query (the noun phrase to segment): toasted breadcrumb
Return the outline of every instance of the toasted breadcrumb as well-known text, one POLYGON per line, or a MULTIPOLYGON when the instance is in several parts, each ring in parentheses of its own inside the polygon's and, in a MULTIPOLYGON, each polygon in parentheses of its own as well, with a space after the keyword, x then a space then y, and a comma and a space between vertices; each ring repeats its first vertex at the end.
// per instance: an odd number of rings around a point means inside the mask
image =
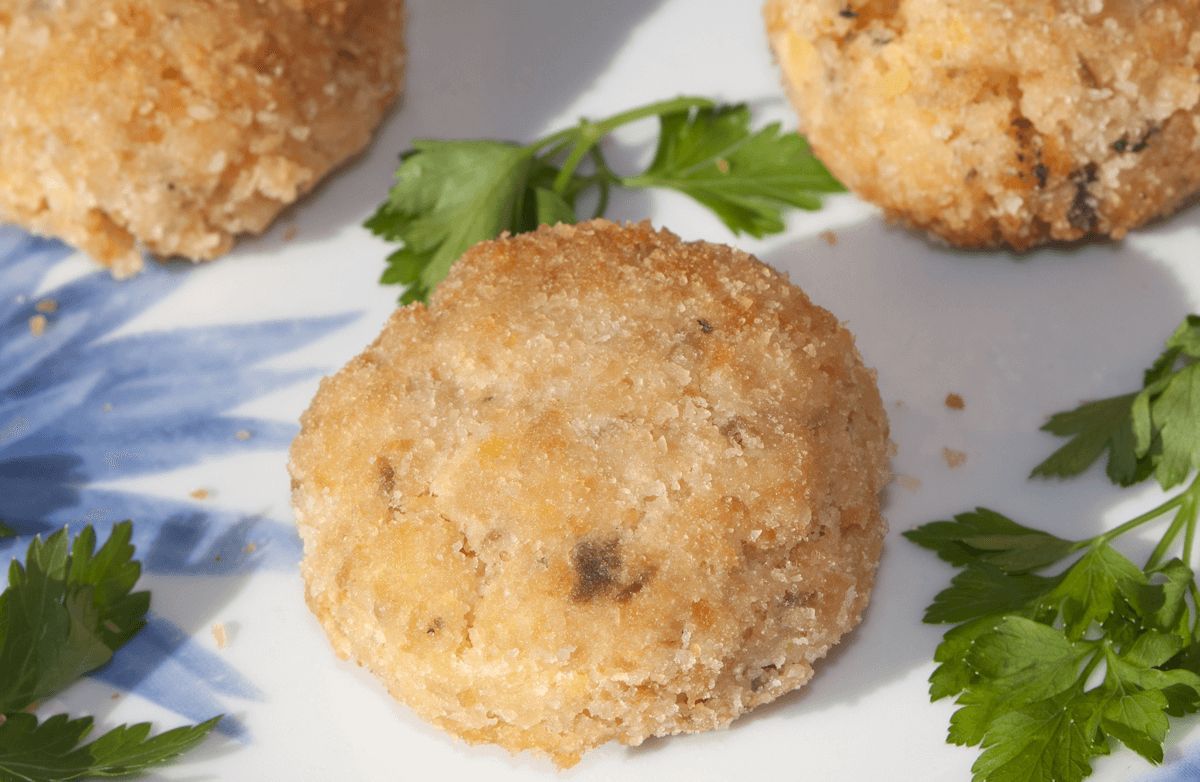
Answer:
POLYGON ((35 310, 40 313, 52 314, 58 311, 58 301, 52 298, 47 298, 39 301, 35 304, 35 310))
POLYGON ((125 277, 141 268, 143 248, 158 256, 208 260, 227 252, 237 234, 261 232, 282 208, 309 190, 336 165, 363 148, 400 88, 404 65, 402 0, 62 0, 9 0, 0 16, 0 218, 70 242, 125 277))
POLYGON ((961 395, 957 393, 948 393, 944 403, 947 408, 960 411, 965 409, 965 401, 961 395))
POLYGON ((846 0, 768 0, 765 10, 769 36, 805 133, 819 156, 842 182, 890 215, 957 245, 974 247, 1007 245, 1021 251, 1052 240, 1071 241, 1093 236, 1120 238, 1131 229, 1179 208, 1200 188, 1200 0, 1109 1, 1072 0, 859 0, 848 15, 846 0))
POLYGON ((945 447, 942 452, 944 460, 949 468, 955 469, 963 465, 967 460, 967 454, 963 451, 945 447))
POLYGON ((819 233, 820 238, 827 244, 832 247, 837 245, 838 241, 838 235, 833 230, 826 230, 819 233))
POLYGON ((189 493, 189 496, 194 499, 202 501, 208 499, 210 495, 209 490, 202 488, 197 488, 189 493))
POLYGON ((236 440, 241 441, 246 441, 250 440, 252 436, 250 432, 247 430, 242 429, 235 432, 234 436, 236 440))
POLYGON ((28 324, 29 330, 33 336, 38 337, 43 335, 47 326, 47 319, 42 313, 29 317, 28 324))
POLYGON ((228 638, 226 626, 222 623, 217 623, 212 626, 211 631, 218 649, 225 649, 228 643, 228 638))
POLYGON ((808 682, 816 662, 858 621, 869 595, 885 529, 878 497, 889 476, 887 422, 872 372, 863 367, 850 334, 781 275, 744 253, 713 244, 683 242, 669 232, 593 220, 479 244, 458 262, 429 302, 397 310, 377 341, 319 389, 290 453, 297 521, 304 543, 307 599, 339 654, 364 664, 417 713, 469 741, 542 751, 564 766, 609 739, 637 746, 648 737, 713 729, 808 682))

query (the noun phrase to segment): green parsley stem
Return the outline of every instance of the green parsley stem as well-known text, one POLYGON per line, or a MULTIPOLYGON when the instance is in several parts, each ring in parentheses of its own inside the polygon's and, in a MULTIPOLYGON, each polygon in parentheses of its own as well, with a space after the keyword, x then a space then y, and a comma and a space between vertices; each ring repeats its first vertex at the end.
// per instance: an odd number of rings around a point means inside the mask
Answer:
POLYGON ((551 157, 564 151, 570 145, 578 131, 578 127, 571 127, 556 132, 527 145, 526 149, 530 152, 536 154, 541 154, 546 157, 551 157))
POLYGON ((593 148, 592 153, 593 164, 596 169, 595 181, 599 188, 599 192, 597 204, 593 214, 593 219, 601 217, 606 213, 609 201, 611 183, 615 178, 599 148, 593 148))
POLYGON ((562 151, 568 143, 576 139, 582 126, 588 125, 597 129, 602 136, 626 124, 661 115, 671 114, 698 109, 712 108, 716 106, 715 102, 706 98, 683 96, 649 104, 616 114, 598 122, 593 123, 586 119, 582 120, 579 125, 561 130, 537 140, 526 147, 536 153, 540 153, 548 147, 562 145, 556 152, 562 151))
POLYGON ((1099 543, 1107 543, 1127 532, 1159 517, 1182 504, 1187 492, 1172 498, 1150 510, 1106 532, 1089 539, 1077 542, 1072 549, 1078 550, 1099 543))
POLYGON ((616 114, 598 122, 583 119, 574 127, 559 131, 534 142, 526 148, 533 153, 551 157, 561 152, 573 142, 571 152, 556 177, 553 187, 554 191, 561 195, 566 191, 577 168, 596 146, 602 138, 622 126, 645 119, 688 111, 715 107, 715 102, 705 98, 683 96, 649 104, 616 114), (550 153, 544 153, 545 148, 551 148, 550 153))
POLYGON ((1192 626, 1192 634, 1194 638, 1200 630, 1200 590, 1194 580, 1189 585, 1189 590, 1193 601, 1193 605, 1196 609, 1192 626))
POLYGON ((1135 527, 1177 509, 1174 519, 1148 559, 1144 569, 1148 571, 1158 567, 1177 538, 1181 530, 1185 532, 1182 560, 1191 567, 1194 544, 1200 495, 1200 473, 1190 486, 1184 491, 1153 509, 1093 540, 1106 542, 1135 527))
POLYGON ((1158 567, 1169 549, 1174 543, 1185 523, 1186 517, 1181 511, 1175 517, 1168 529, 1151 554, 1143 570, 1150 571, 1158 567))
POLYGON ((553 188, 556 193, 562 196, 570 185, 575 172, 580 164, 593 150, 605 133, 600 130, 600 126, 585 119, 581 121, 577 129, 577 142, 564 162, 554 182, 553 188))
POLYGON ((689 111, 696 109, 707 109, 716 107, 716 102, 706 98, 682 96, 675 98, 657 102, 616 114, 596 124, 597 129, 603 134, 608 134, 620 127, 644 119, 689 111))
MULTIPOLYGON (((559 139, 543 152, 539 156, 548 159, 554 158, 563 153, 572 146, 574 140, 573 137, 576 132, 577 128, 572 128, 565 132, 568 134, 566 138, 559 139)), ((538 155, 538 150, 532 145, 525 147, 531 156, 538 155)))
POLYGON ((1178 515, 1187 519, 1183 553, 1183 561, 1190 565, 1192 561, 1193 547, 1197 522, 1197 507, 1196 496, 1189 489, 1185 502, 1181 508, 1178 515))

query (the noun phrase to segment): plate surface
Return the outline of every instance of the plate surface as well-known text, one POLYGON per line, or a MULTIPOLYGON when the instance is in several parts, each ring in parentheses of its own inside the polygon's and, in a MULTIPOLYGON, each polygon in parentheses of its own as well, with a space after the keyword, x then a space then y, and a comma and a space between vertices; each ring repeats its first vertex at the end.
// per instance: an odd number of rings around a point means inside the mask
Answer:
MULTIPOLYGON (((0 516, 24 532, 133 518, 154 602, 152 623, 109 667, 44 707, 93 712, 101 725, 150 718, 164 726, 226 712, 223 733, 158 778, 252 780, 546 779, 581 780, 875 779, 966 780, 976 753, 943 743, 951 705, 927 702, 926 681, 940 630, 920 624, 921 610, 952 572, 898 536, 905 529, 983 504, 1069 537, 1084 537, 1154 504, 1154 490, 1117 491, 1096 474, 1064 484, 1030 483, 1025 475, 1056 443, 1036 430, 1048 414, 1087 398, 1134 388, 1144 364, 1185 313, 1200 308, 1200 209, 1194 208, 1119 243, 1040 251, 1019 260, 1005 253, 953 253, 886 224, 873 209, 849 196, 833 198, 822 212, 794 216, 786 234, 766 241, 739 239, 681 196, 621 196, 609 213, 616 219, 650 219, 687 238, 736 243, 780 269, 849 325, 868 364, 875 366, 892 421, 897 481, 885 497, 891 529, 875 594, 862 626, 819 666, 814 683, 720 732, 602 748, 561 776, 543 759, 463 744, 418 720, 360 669, 336 659, 303 602, 289 506, 285 448, 318 381, 365 347, 394 307, 396 291, 375 284, 387 249, 358 226, 387 190, 397 154, 418 137, 534 138, 583 114, 601 116, 647 101, 689 92, 751 103, 758 118, 793 122, 765 43, 757 4, 724 0, 612 0, 608 2, 415 0, 412 4, 408 93, 367 154, 285 215, 266 236, 242 242, 224 261, 194 268, 173 263, 119 284, 61 245, 0 228, 0 516), (39 338, 26 325, 45 297, 59 304, 39 338), (965 452, 967 462, 951 470, 945 448, 965 452), (962 412, 944 406, 950 391, 965 398, 962 412)), ((1199 724, 1193 721, 1173 730, 1160 780, 1197 779, 1200 762, 1180 766, 1199 724)), ((1096 762, 1096 780, 1126 780, 1152 772, 1129 751, 1096 762)), ((654 128, 635 128, 611 156, 634 165, 654 128)), ((8 543, 0 557, 24 548, 8 543)))

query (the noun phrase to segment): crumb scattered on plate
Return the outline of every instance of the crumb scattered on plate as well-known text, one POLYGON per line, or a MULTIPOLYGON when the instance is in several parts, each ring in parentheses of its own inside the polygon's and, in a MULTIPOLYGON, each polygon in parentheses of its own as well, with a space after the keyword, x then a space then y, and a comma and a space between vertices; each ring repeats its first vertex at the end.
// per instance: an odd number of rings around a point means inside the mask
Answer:
POLYGON ((963 465, 967 460, 967 453, 960 450, 945 447, 942 452, 944 460, 949 468, 955 469, 963 465))
POLYGON ((947 408, 960 411, 965 409, 965 400, 959 393, 948 393, 944 403, 947 408))

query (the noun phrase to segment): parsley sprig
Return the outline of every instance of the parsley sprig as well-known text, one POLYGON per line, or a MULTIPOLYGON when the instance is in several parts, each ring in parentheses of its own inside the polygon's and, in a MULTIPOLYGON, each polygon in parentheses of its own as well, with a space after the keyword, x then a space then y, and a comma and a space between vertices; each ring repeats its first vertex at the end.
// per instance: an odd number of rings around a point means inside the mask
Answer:
MULTIPOLYGON (((1156 764, 1161 762, 1170 718, 1200 711, 1200 594, 1192 568, 1200 510, 1200 475, 1195 475, 1187 486, 1152 509, 1108 531, 1076 542, 1024 526, 985 507, 905 532, 905 536, 961 570, 925 611, 925 622, 952 625, 934 654, 938 666, 930 678, 931 699, 954 697, 959 708, 951 718, 948 742, 983 748, 973 768, 975 782, 1076 782, 1090 775, 1092 758, 1110 753, 1114 739, 1156 764), (1119 538, 1152 522, 1164 525, 1161 538, 1141 568, 1111 545, 1119 538)), ((1141 391, 1082 405, 1052 417, 1044 429, 1071 440, 1035 469, 1034 477, 1078 476, 1107 452, 1107 473, 1113 482, 1126 486, 1154 476, 1165 490, 1181 486, 1200 464, 1200 317, 1192 315, 1172 335, 1163 354, 1146 373, 1141 391)))
MULTIPOLYGON (((31 543, 23 565, 15 560, 10 565, 8 586, 0 595, 0 779, 28 782, 54 782, 91 777, 127 776, 165 762, 196 746, 220 720, 219 716, 198 725, 181 727, 151 736, 149 723, 120 726, 85 744, 92 727, 91 717, 73 718, 61 713, 42 720, 29 712, 38 702, 57 693, 82 676, 108 662, 115 651, 143 628, 150 601, 149 592, 132 590, 140 576, 140 564, 133 559, 132 524, 125 522, 114 526, 109 539, 97 550, 95 531, 88 525, 69 543, 66 529, 31 543)), ((12 533, 5 527, 0 535, 12 533)))
POLYGON ((721 105, 701 97, 680 97, 635 108, 598 121, 586 119, 527 145, 495 140, 417 140, 403 156, 387 200, 365 224, 374 234, 403 245, 390 255, 381 283, 408 285, 401 302, 424 300, 462 253, 475 243, 509 233, 528 232, 543 224, 576 223, 579 200, 586 194, 596 195, 595 218, 605 214, 612 189, 671 189, 685 194, 714 212, 733 231, 759 237, 784 230, 783 213, 789 208, 818 209, 821 204, 820 194, 844 190, 812 153, 805 139, 775 123, 754 130, 746 105, 721 105), (643 172, 622 177, 610 167, 603 149, 604 140, 623 126, 657 117, 661 126, 654 158, 643 172))
POLYGON ((1033 475, 1044 477, 1070 477, 1081 473, 1107 452, 1106 471, 1112 482, 1128 487, 1153 475, 1165 489, 1183 483, 1192 469, 1200 468, 1200 315, 1189 315, 1168 340, 1162 354, 1144 374, 1143 387, 1140 391, 1086 403, 1073 410, 1054 415, 1042 429, 1071 440, 1034 469, 1033 475))

